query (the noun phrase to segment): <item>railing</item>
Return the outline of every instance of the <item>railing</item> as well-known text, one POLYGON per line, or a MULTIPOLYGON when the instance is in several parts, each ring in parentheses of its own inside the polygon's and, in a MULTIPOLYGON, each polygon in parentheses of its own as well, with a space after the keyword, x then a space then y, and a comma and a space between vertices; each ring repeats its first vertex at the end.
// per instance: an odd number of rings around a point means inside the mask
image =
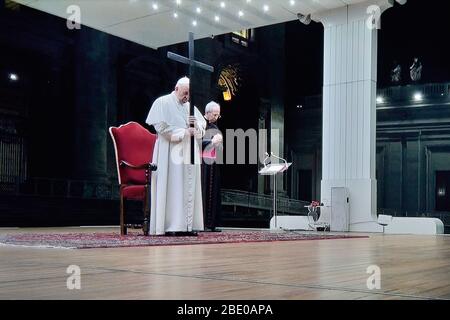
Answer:
MULTIPOLYGON (((377 96, 382 97, 384 101, 383 103, 378 103, 379 108, 380 107, 400 102, 413 102, 415 103, 423 101, 413 101, 413 98, 416 93, 422 93, 424 102, 428 99, 441 99, 450 97, 450 83, 430 83, 428 84, 422 84, 399 86, 395 86, 377 89, 377 96)), ((313 96, 307 96, 303 98, 302 103, 306 109, 321 108, 323 102, 322 99, 322 95, 315 95, 313 96)))
POLYGON ((0 120, 0 182, 6 181, 4 182, 10 181, 8 180, 3 180, 2 177, 7 177, 10 179, 10 177, 21 177, 22 180, 24 180, 27 174, 27 169, 26 165, 27 161, 27 153, 23 137, 18 136, 15 134, 10 132, 6 132, 4 128, 13 130, 13 128, 7 128, 7 123, 2 123, 1 118, 0 120))
MULTIPOLYGON (((225 189, 221 191, 222 197, 222 206, 231 206, 235 208, 240 207, 262 210, 271 212, 273 207, 273 198, 271 195, 267 195, 237 190, 225 189)), ((277 206, 278 214, 284 214, 307 215, 308 210, 304 207, 310 203, 293 199, 278 196, 277 206)))
MULTIPOLYGON (((40 178, 32 178, 22 182, 20 178, 11 176, 0 176, 0 194, 47 197, 92 199, 115 200, 119 199, 119 186, 117 183, 80 180, 71 180, 40 178)), ((222 206, 230 206, 236 209, 247 208, 271 212, 273 205, 273 200, 271 195, 267 195, 237 190, 222 189, 221 194, 222 206)), ((278 201, 278 214, 291 214, 306 215, 307 211, 304 206, 309 204, 308 202, 300 201, 279 196, 278 201)))
MULTIPOLYGON (((0 176, 0 195, 33 196, 55 198, 114 200, 118 200, 119 196, 119 185, 116 183, 79 180, 71 180, 40 178, 33 178, 23 182, 20 177, 6 176, 0 176)), ((234 214, 239 218, 246 210, 256 212, 262 212, 261 216, 266 218, 272 214, 273 203, 273 199, 271 195, 261 194, 238 190, 222 189, 221 194, 222 206, 224 207, 223 214, 229 213, 234 214)), ((283 215, 307 215, 307 210, 305 206, 311 203, 279 196, 278 201, 278 214, 283 215)), ((438 218, 443 222, 446 229, 450 229, 450 212, 432 212, 420 213, 416 212, 414 213, 408 213, 408 217, 431 217, 438 218)), ((394 209, 386 208, 378 208, 377 213, 399 217, 405 216, 394 209)))
POLYGON ((450 96, 450 83, 430 83, 428 84, 415 85, 399 86, 389 87, 377 90, 377 95, 383 98, 384 102, 379 104, 379 106, 388 105, 394 102, 403 102, 401 101, 409 102, 409 101, 413 102, 413 98, 416 93, 422 93, 424 101, 427 99, 446 98, 450 96))
POLYGON ((395 217, 397 216, 397 211, 395 209, 385 208, 377 208, 377 214, 380 215, 389 215, 395 217))
POLYGON ((117 183, 115 183, 80 180, 51 179, 47 178, 31 178, 22 182, 20 178, 8 176, 0 176, 0 194, 8 194, 28 196, 50 197, 71 198, 96 199, 114 200, 119 198, 119 187, 117 183))

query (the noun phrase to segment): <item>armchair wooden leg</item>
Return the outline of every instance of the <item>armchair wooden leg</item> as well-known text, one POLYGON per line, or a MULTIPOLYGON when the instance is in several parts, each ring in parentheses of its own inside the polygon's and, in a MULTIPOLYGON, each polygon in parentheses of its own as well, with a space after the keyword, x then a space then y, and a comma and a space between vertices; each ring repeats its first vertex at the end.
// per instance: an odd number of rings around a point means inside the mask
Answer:
POLYGON ((149 234, 149 222, 147 218, 144 219, 143 231, 145 236, 148 236, 149 234))
POLYGON ((149 195, 149 191, 148 186, 145 186, 145 195, 143 203, 143 210, 144 216, 143 231, 145 236, 148 236, 149 234, 150 223, 150 219, 149 200, 148 202, 149 195))
POLYGON ((124 208, 124 199, 122 195, 120 197, 120 233, 122 236, 127 234, 127 229, 125 225, 124 208))

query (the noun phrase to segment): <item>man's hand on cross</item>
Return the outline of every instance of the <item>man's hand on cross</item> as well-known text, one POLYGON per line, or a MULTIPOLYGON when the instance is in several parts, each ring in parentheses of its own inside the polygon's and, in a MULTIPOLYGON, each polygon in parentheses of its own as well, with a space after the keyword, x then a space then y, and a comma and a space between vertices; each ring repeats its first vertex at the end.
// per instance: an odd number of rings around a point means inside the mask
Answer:
POLYGON ((190 125, 196 128, 198 127, 197 121, 195 117, 196 116, 189 116, 188 120, 189 124, 190 125))

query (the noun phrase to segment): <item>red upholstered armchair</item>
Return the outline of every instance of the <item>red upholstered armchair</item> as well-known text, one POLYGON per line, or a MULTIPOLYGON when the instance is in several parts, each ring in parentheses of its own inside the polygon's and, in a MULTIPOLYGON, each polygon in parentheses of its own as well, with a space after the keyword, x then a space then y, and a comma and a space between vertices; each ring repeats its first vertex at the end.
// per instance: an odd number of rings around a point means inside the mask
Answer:
POLYGON ((143 206, 144 218, 142 226, 145 235, 149 234, 150 205, 149 200, 151 171, 156 171, 156 165, 151 163, 153 155, 154 146, 158 135, 150 133, 146 128, 135 122, 131 122, 117 127, 110 127, 109 130, 114 144, 120 189, 120 229, 121 235, 127 235, 127 229, 130 225, 126 224, 125 213, 125 200, 137 200, 143 202, 143 206))

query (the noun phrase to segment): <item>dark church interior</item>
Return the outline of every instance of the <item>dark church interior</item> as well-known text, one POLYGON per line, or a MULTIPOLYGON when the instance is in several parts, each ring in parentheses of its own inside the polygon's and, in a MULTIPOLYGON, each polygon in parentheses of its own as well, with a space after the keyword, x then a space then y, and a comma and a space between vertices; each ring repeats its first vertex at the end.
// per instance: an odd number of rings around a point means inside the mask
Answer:
MULTIPOLYGON (((107 128, 135 121, 154 131, 144 122, 150 107, 156 98, 171 91, 177 79, 187 74, 187 68, 166 58, 168 50, 186 55, 187 45, 182 43, 155 50, 84 26, 79 30, 68 30, 63 19, 5 0, 0 0, 0 227, 118 225, 118 185, 114 148, 107 128)), ((196 40, 196 57, 215 67, 215 73, 197 72, 195 80, 196 104, 203 113, 206 102, 216 100, 222 107, 221 129, 281 128, 282 140, 281 155, 294 164, 279 184, 280 212, 287 214, 305 214, 304 204, 320 198, 322 148, 323 25, 313 22, 307 26, 295 21, 196 40), (233 92, 225 91, 220 81, 226 70, 234 79, 233 92)), ((395 21, 402 16, 410 17, 411 21, 419 20, 425 9, 419 7, 418 1, 408 1, 408 5, 402 8, 395 7, 385 13, 378 39, 377 174, 378 212, 395 216, 437 217, 444 222, 446 234, 450 225, 450 61, 450 50, 444 42, 450 26, 444 12, 437 13, 432 25, 421 25, 416 22, 400 26, 395 21), (424 66, 421 80, 410 80, 408 69, 416 55, 424 66), (391 71, 394 60, 402 66, 401 80, 392 84, 391 71)), ((225 227, 267 227, 270 219, 270 203, 271 187, 269 179, 258 175, 259 164, 222 166, 222 213, 219 224, 225 227)))

